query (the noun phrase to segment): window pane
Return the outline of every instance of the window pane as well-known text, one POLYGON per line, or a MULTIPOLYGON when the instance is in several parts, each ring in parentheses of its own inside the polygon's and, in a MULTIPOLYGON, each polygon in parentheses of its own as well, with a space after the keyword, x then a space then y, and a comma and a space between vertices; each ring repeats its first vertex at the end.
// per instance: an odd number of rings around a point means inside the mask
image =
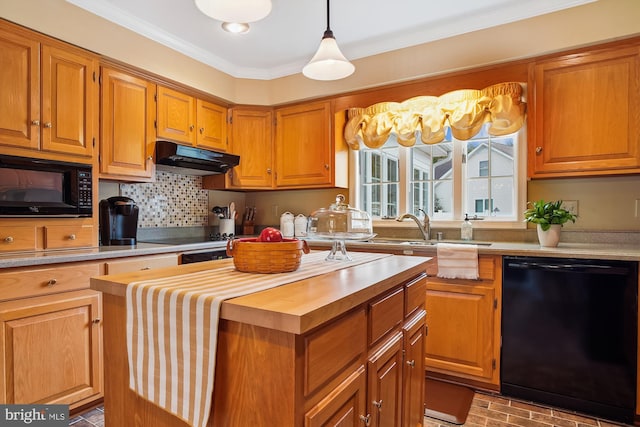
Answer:
POLYGON ((476 214, 479 216, 489 216, 489 211, 484 202, 489 199, 489 179, 477 178, 475 179, 471 179, 467 181, 466 192, 467 197, 463 206, 463 214, 467 213, 470 215, 476 214), (482 200, 482 204, 478 205, 476 201, 482 200))
POLYGON ((370 213, 372 217, 396 217, 399 209, 399 150, 397 144, 389 143, 382 148, 374 150, 370 149, 361 149, 359 154, 361 167, 359 173, 361 193, 359 203, 360 208, 370 213))
POLYGON ((514 140, 513 136, 508 138, 493 138, 491 141, 491 176, 513 176, 514 172, 514 140))
POLYGON ((444 184, 452 179, 453 153, 453 145, 450 141, 437 144, 431 145, 423 145, 419 143, 411 149, 411 173, 412 181, 410 187, 410 206, 412 213, 422 215, 418 209, 422 209, 431 216, 438 212, 441 218, 445 216, 445 212, 452 212, 453 200, 452 185, 444 184))
POLYGON ((491 192, 493 196, 493 203, 491 215, 497 217, 505 217, 514 218, 517 216, 514 210, 515 204, 515 182, 514 177, 506 177, 504 178, 496 178, 492 179, 491 184, 492 185, 491 192))

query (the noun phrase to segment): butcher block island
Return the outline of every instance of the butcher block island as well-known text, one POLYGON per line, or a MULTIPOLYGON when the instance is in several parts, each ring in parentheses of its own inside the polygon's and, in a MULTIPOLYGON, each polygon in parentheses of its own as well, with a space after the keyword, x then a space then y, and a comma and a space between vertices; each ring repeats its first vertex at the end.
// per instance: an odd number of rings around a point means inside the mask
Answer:
POLYGON ((352 262, 325 261, 327 252, 313 252, 303 256, 299 270, 289 273, 267 274, 244 273, 235 270, 232 258, 137 272, 91 278, 91 288, 103 292, 105 367, 105 426, 175 427, 198 426, 306 427, 325 426, 422 426, 424 409, 424 362, 426 267, 430 258, 354 252, 352 262))

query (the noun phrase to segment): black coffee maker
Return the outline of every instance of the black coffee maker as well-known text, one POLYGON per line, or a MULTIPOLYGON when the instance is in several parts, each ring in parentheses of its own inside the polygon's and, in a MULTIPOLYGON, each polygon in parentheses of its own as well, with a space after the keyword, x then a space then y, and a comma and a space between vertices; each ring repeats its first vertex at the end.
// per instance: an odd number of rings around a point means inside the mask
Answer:
POLYGON ((101 244, 106 246, 115 245, 136 245, 138 215, 139 209, 134 200, 121 196, 115 196, 99 202, 99 220, 101 244))

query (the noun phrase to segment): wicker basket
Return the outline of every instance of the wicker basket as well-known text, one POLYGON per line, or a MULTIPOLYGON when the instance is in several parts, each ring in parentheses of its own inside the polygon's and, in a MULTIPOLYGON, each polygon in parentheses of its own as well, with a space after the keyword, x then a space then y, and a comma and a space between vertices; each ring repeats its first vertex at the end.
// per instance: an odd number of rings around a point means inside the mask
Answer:
POLYGON ((238 271, 255 273, 277 273, 294 271, 298 269, 301 261, 302 253, 309 253, 309 249, 306 241, 295 239, 286 239, 281 242, 260 242, 255 239, 235 239, 227 241, 227 255, 233 257, 234 265, 238 271))

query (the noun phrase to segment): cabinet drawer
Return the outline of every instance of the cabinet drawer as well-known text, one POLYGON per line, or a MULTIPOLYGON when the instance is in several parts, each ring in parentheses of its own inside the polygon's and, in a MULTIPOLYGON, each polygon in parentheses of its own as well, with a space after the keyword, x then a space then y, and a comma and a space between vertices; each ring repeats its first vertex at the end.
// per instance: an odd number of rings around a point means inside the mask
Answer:
POLYGON ((163 255, 143 257, 139 257, 109 261, 105 263, 105 274, 115 274, 131 272, 143 270, 147 270, 178 265, 178 254, 166 254, 168 255, 163 255))
MULTIPOLYGON (((495 265, 496 259, 492 256, 479 256, 479 272, 479 280, 489 280, 493 281, 495 278, 495 265)), ((437 258, 435 257, 427 264, 427 274, 430 276, 437 276, 438 269, 437 264, 437 258)))
POLYGON ((0 273, 0 301, 21 298, 50 294, 67 291, 75 290, 88 289, 91 276, 96 276, 100 274, 99 263, 78 263, 57 267, 37 269, 9 269, 8 271, 0 273))
POLYGON ((369 305, 369 345, 373 345, 396 327, 400 325, 403 321, 404 299, 404 292, 403 288, 399 288, 389 294, 387 294, 381 298, 373 301, 369 305))
POLYGON ((405 296, 405 317, 408 317, 416 310, 424 307, 426 295, 426 286, 427 280, 426 275, 423 275, 418 278, 410 282, 406 285, 405 296))
POLYGON ((360 309, 304 337, 304 393, 306 397, 335 376, 344 371, 348 365, 362 356, 366 347, 366 317, 364 309, 360 309))
POLYGON ((0 252, 11 251, 20 251, 35 250, 36 244, 36 233, 35 235, 36 228, 29 226, 8 226, 0 228, 0 252))
POLYGON ((69 226, 65 225, 61 226, 45 226, 45 232, 44 249, 58 249, 79 247, 92 246, 93 230, 93 226, 89 225, 77 226, 69 226))

